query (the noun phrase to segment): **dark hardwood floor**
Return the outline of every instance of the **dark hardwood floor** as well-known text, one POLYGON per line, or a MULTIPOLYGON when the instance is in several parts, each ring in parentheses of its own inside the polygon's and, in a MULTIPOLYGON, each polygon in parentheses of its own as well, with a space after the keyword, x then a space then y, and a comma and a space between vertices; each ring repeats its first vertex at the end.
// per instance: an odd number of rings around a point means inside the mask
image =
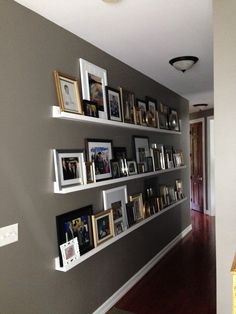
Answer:
POLYGON ((192 221, 193 231, 186 237, 170 252, 134 287, 116 304, 116 308, 133 312, 139 314, 216 314, 216 277, 215 254, 215 219, 192 210, 192 221))

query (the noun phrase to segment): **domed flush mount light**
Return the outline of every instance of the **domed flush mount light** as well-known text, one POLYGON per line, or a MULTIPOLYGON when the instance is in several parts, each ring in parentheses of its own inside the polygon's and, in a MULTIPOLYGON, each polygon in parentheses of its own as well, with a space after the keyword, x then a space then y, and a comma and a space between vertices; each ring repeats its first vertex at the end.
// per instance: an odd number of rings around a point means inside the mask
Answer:
POLYGON ((169 63, 176 69, 183 72, 184 73, 185 71, 190 69, 190 68, 200 59, 194 56, 180 56, 182 57, 177 57, 170 60, 169 63))
POLYGON ((103 2, 110 3, 116 3, 122 1, 120 0, 102 0, 103 2))

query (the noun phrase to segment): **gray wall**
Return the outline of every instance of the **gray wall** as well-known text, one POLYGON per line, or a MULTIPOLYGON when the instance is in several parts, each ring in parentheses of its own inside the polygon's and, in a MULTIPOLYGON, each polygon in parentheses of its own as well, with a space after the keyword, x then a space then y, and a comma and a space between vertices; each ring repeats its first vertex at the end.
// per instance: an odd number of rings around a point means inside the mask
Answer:
MULTIPOLYGON (((1 271, 0 290, 0 312, 6 314, 33 314, 75 313, 87 314, 92 312, 106 300, 170 241, 191 223, 188 202, 176 207, 113 244, 67 273, 58 272, 54 268, 54 258, 58 255, 55 216, 92 203, 96 211, 102 208, 101 190, 97 189, 64 195, 53 194, 53 164, 51 148, 84 148, 84 137, 112 138, 114 145, 131 146, 132 131, 76 123, 51 118, 51 106, 57 103, 52 71, 56 69, 74 76, 78 75, 78 58, 81 57, 108 70, 108 84, 114 87, 123 86, 135 92, 136 96, 141 98, 147 95, 154 97, 178 109, 182 124, 183 136, 162 135, 150 134, 150 140, 157 142, 175 143, 176 148, 183 148, 188 163, 189 149, 188 102, 184 99, 88 43, 13 2, 0 0, 1 76, 0 98, 1 108, 0 122, 1 166, 0 191, 1 198, 0 227, 19 222, 19 242, 0 248, 0 267, 1 271)), ((182 177, 184 181, 185 194, 189 197, 189 172, 187 168, 159 178, 159 182, 174 183, 175 179, 182 177)), ((142 191, 144 182, 142 180, 127 185, 129 194, 142 191)), ((147 135, 141 131, 134 134, 147 135)))
POLYGON ((235 225, 236 219, 235 201, 236 187, 236 165, 235 161, 236 151, 235 128, 236 106, 235 107, 236 89, 236 64, 235 60, 236 50, 236 42, 235 37, 236 21, 235 17, 236 9, 236 2, 233 0, 213 0, 214 16, 214 92, 215 114, 215 170, 215 194, 216 216, 216 249, 217 271, 217 314, 232 313, 232 275, 230 271, 236 248, 236 229, 235 225))

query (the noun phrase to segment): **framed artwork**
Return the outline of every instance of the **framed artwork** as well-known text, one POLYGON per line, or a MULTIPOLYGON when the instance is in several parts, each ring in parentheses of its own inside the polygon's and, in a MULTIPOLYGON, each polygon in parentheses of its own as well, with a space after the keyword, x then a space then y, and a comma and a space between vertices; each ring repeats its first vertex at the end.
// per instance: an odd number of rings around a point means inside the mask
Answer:
POLYGON ((133 195, 129 197, 129 200, 134 203, 133 210, 134 221, 137 222, 141 221, 140 220, 144 219, 144 209, 143 198, 142 193, 138 193, 140 194, 133 195))
POLYGON ((133 135, 134 151, 135 155, 137 164, 143 163, 144 164, 145 172, 147 171, 147 157, 151 156, 150 155, 149 139, 148 137, 134 136, 133 135))
POLYGON ((104 210, 112 209, 113 211, 113 218, 115 226, 118 222, 122 222, 123 230, 127 229, 127 224, 126 205, 127 201, 128 203, 127 192, 127 186, 122 186, 118 187, 103 191, 103 198, 104 210))
POLYGON ((96 247, 114 236, 114 227, 112 211, 113 210, 109 209, 111 210, 103 211, 92 216, 93 231, 94 245, 96 247))
POLYGON ((81 79, 82 91, 83 99, 92 101, 96 103, 98 108, 99 118, 107 119, 107 107, 105 94, 105 86, 107 86, 107 71, 81 58, 80 59, 80 67, 81 79))
POLYGON ((120 88, 121 100, 122 104, 123 122, 127 123, 131 123, 136 124, 136 118, 134 100, 134 95, 133 93, 122 88, 120 88))
POLYGON ((57 182, 60 189, 67 186, 77 185, 81 185, 86 183, 86 171, 84 165, 84 150, 61 150, 53 149, 56 182, 57 182))
POLYGON ((86 182, 87 184, 94 183, 96 182, 95 171, 95 169, 94 162, 85 162, 86 178, 86 182))
POLYGON ((60 262, 61 267, 63 264, 62 256, 60 246, 77 237, 79 247, 80 255, 82 255, 89 251, 94 247, 93 242, 92 230, 91 217, 93 213, 92 204, 83 208, 77 209, 63 214, 56 217, 57 232, 59 252, 60 262))
POLYGON ((169 126, 170 130, 179 131, 180 131, 179 121, 177 111, 175 110, 171 110, 169 116, 169 126))
POLYGON ((120 91, 107 86, 106 87, 106 98, 107 104, 108 116, 110 120, 122 122, 122 118, 121 103, 120 91))
POLYGON ((112 158, 112 141, 110 140, 96 139, 87 139, 86 141, 86 145, 88 161, 93 162, 94 162, 95 168, 95 173, 96 179, 97 181, 111 178, 112 176, 111 166, 110 161, 112 158))
POLYGON ((84 100, 83 99, 84 113, 87 116, 94 117, 98 118, 99 116, 98 111, 98 107, 96 103, 92 101, 84 100))
POLYGON ((61 73, 57 71, 53 71, 56 88, 56 91, 59 104, 61 111, 71 112, 74 113, 83 114, 83 113, 80 94, 78 86, 78 83, 76 79, 70 76, 61 73))
POLYGON ((135 161, 127 161, 128 173, 128 175, 134 175, 138 173, 137 170, 137 166, 135 161))
POLYGON ((78 243, 78 239, 76 236, 75 238, 65 243, 60 245, 60 247, 62 259, 63 266, 69 265, 80 257, 80 255, 78 243))
POLYGON ((140 99, 138 99, 136 100, 137 104, 137 107, 140 112, 140 115, 141 125, 146 125, 146 120, 147 106, 146 102, 140 99))

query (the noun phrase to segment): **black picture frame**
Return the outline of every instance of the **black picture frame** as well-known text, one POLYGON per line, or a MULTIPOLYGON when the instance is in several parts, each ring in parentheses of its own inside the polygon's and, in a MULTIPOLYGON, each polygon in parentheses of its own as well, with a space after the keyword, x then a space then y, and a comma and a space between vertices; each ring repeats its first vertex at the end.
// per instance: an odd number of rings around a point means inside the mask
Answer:
POLYGON ((159 125, 160 129, 169 129, 168 115, 166 113, 160 112, 159 113, 159 125))
POLYGON ((83 105, 84 113, 87 117, 88 116, 92 117, 97 118, 99 117, 98 106, 96 102, 87 100, 83 100, 83 105))
POLYGON ((106 93, 107 106, 108 118, 109 120, 121 122, 123 121, 122 110, 121 99, 121 95, 119 90, 107 86, 105 87, 106 93))
POLYGON ((133 92, 127 90, 121 87, 120 86, 120 91, 122 107, 123 121, 123 122, 127 123, 136 124, 136 120, 135 105, 134 101, 135 97, 133 92))
POLYGON ((169 125, 169 129, 174 131, 178 132, 180 131, 180 127, 179 122, 178 115, 177 111, 172 109, 171 111, 170 109, 170 113, 168 119, 169 125))
POLYGON ((114 147, 112 148, 113 154, 113 158, 116 160, 123 159, 127 159, 127 151, 126 147, 114 147))
POLYGON ((58 243, 59 257, 61 268, 63 265, 62 256, 61 254, 60 245, 65 243, 77 236, 79 245, 80 255, 82 255, 94 248, 93 239, 93 234, 91 218, 93 214, 93 209, 92 204, 84 207, 56 216, 56 222, 58 243))

